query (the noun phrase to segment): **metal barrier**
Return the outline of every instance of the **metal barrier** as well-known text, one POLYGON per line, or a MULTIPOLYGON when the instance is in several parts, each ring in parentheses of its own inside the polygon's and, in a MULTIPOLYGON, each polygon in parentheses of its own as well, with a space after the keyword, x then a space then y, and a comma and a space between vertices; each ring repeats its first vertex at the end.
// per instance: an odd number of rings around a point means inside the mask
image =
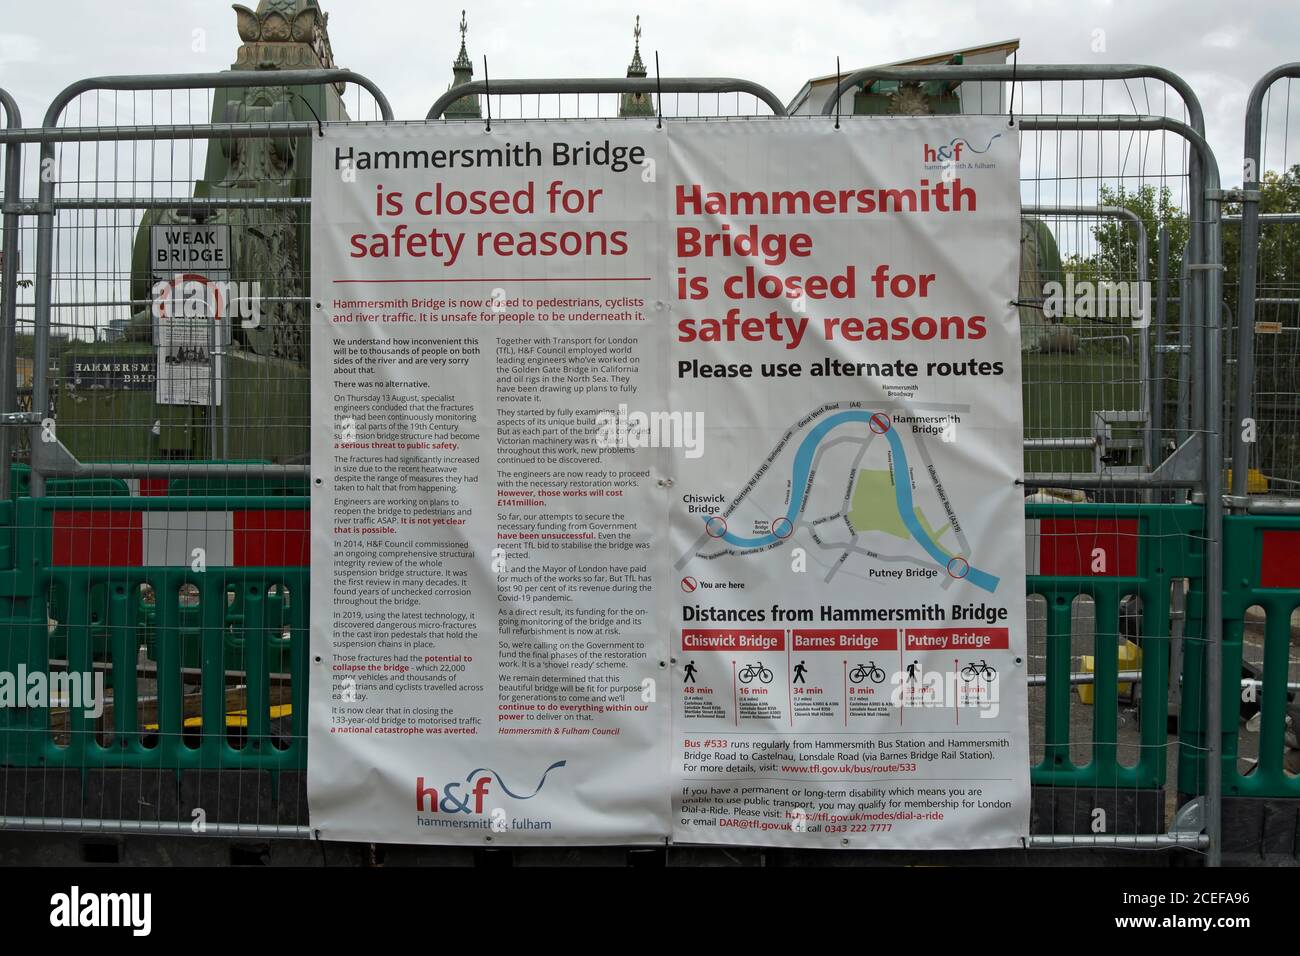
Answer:
MULTIPOLYGON (((96 90, 125 90, 220 89, 317 86, 352 82, 373 94, 381 119, 391 121, 394 116, 386 98, 371 81, 348 70, 281 71, 94 78, 74 83, 59 94, 46 112, 43 130, 54 131, 68 106, 79 95, 96 90)), ((37 272, 34 327, 33 392, 36 401, 49 402, 50 389, 49 375, 57 177, 42 176, 37 207, 37 272)), ((311 136, 321 121, 312 111, 316 124, 305 121, 295 122, 277 116, 270 122, 190 124, 166 129, 164 137, 239 142, 240 138, 288 141, 287 137, 311 136)), ((32 495, 40 496, 46 476, 109 474, 122 469, 104 468, 78 462, 60 441, 42 440, 40 420, 33 422, 32 443, 32 495)), ((95 142, 154 138, 160 130, 108 127, 82 132, 83 139, 95 142)), ((170 464, 164 473, 229 474, 241 471, 240 466, 224 463, 215 468, 170 464)), ((56 164, 55 138, 48 134, 38 137, 42 169, 56 164)), ((299 325, 304 324, 307 289, 301 287, 285 306, 300 305, 299 325)), ((256 196, 241 204, 244 208, 276 210, 279 205, 256 196)), ((213 452, 217 450, 215 421, 208 422, 213 452)), ((142 476, 158 473, 132 466, 131 474, 142 476)), ((130 306, 148 303, 130 295, 123 304, 130 306)), ((187 206, 189 197, 176 197, 172 206, 187 206)), ((159 202, 153 197, 142 208, 158 208, 159 202)), ((297 283, 304 283, 301 269, 297 283)), ((261 474, 265 469, 251 469, 261 474)))
MULTIPOLYGON (((1134 408, 1100 414, 1093 412, 1092 432, 1087 435, 1026 439, 1026 450, 1083 448, 1092 453, 1094 469, 1097 474, 1142 473, 1155 466, 1157 455, 1154 423, 1158 412, 1151 365, 1150 316, 1144 316, 1148 321, 1137 323, 1136 344, 1131 342, 1128 330, 1116 333, 1108 329, 1102 334, 1087 336, 1086 343, 1121 340, 1136 358, 1138 392, 1134 408), (1137 467, 1130 465, 1116 468, 1108 464, 1110 449, 1130 450, 1136 447, 1141 452, 1137 467), (1112 440, 1112 425, 1119 423, 1127 424, 1136 420, 1141 426, 1140 445, 1132 439, 1112 440)), ((1133 245, 1134 261, 1131 266, 1126 261, 1100 280, 1117 284, 1134 280, 1140 288, 1150 288, 1149 245, 1146 223, 1135 211, 1123 206, 1036 205, 1022 205, 1022 216, 1047 218, 1059 243, 1063 231, 1062 220, 1072 219, 1080 226, 1090 220, 1112 220, 1132 228, 1135 241, 1133 245)), ((1026 337, 1025 318, 1036 318, 1043 305, 1041 290, 1022 288, 1019 298, 1026 313, 1022 315, 1022 338, 1026 337)), ((1027 277, 1022 275, 1022 287, 1027 285, 1027 277)), ((1034 472, 1027 461, 1026 472, 1034 472)), ((1092 230, 1095 247, 1096 230, 1092 230)))
POLYGON ((0 757, 7 766, 55 769, 305 769, 308 523, 305 498, 72 496, 21 499, 8 505, 19 533, 5 578, 13 613, 6 620, 5 669, 11 673, 106 674, 111 681, 111 711, 94 722, 82 711, 67 707, 65 719, 51 724, 49 710, 5 709, 17 719, 3 727, 0 757), (228 563, 201 571, 159 563, 172 541, 195 542, 194 521, 229 513, 234 536, 228 563), (246 690, 239 695, 245 726, 236 747, 225 730, 231 706, 226 674, 243 676, 246 690), (137 681, 148 674, 158 689, 151 702, 142 701, 137 681), (275 707, 285 707, 287 732, 273 733, 275 707), (185 686, 198 683, 199 694, 186 693, 185 686))
POLYGON ((1293 618, 1300 602, 1300 518, 1281 516, 1231 516, 1225 520, 1225 558, 1232 571, 1225 582, 1224 673, 1244 675, 1256 667, 1245 652, 1248 642, 1258 653, 1259 683, 1240 688, 1236 681, 1226 681, 1220 705, 1225 715, 1225 743, 1222 760, 1225 793, 1231 796, 1300 798, 1300 762, 1292 757, 1299 749, 1286 741, 1291 734, 1295 692, 1290 683, 1293 618), (1258 736, 1242 733, 1252 710, 1260 717, 1258 736))
MULTIPOLYGON (((303 183, 286 176, 284 195, 237 196, 206 183, 192 196, 104 195, 101 165, 83 180, 79 171, 61 195, 59 177, 42 178, 37 203, 17 206, 38 223, 32 409, 59 404, 52 431, 41 412, 19 418, 32 434, 32 469, 24 497, 0 503, 0 520, 14 542, 0 536, 0 587, 12 602, 2 644, 7 665, 97 670, 112 678, 114 713, 99 725, 81 716, 51 724, 49 710, 0 729, 0 762, 9 765, 0 825, 52 827, 50 805, 31 806, 34 792, 57 793, 64 829, 181 830, 196 806, 216 806, 211 832, 303 836, 305 805, 297 796, 273 800, 272 792, 299 794, 305 750, 307 568, 290 559, 307 528, 303 457, 282 452, 281 418, 303 433, 306 379, 287 377, 283 348, 296 346, 292 309, 307 302, 305 269, 276 279, 285 336, 247 342, 250 367, 228 380, 229 401, 160 420, 66 387, 66 363, 81 331, 103 328, 106 314, 118 314, 128 332, 138 301, 129 254, 79 267, 79 236, 88 229, 134 237, 141 220, 121 213, 182 208, 200 214, 257 212, 280 226, 308 201, 303 183), (245 769, 277 781, 236 783, 257 796, 253 802, 197 804, 199 791, 163 794, 154 777, 161 770, 213 775, 211 787, 245 769), (102 797, 124 787, 87 773, 128 767, 141 810, 131 815, 102 797), (192 542, 216 540, 203 574, 185 567, 192 542), (241 386, 257 393, 253 405, 231 410, 241 386), (137 431, 162 439, 134 455, 137 431)), ((869 78, 950 83, 1010 83, 1019 103, 1036 83, 1037 111, 1013 119, 1024 134, 1026 214, 1117 218, 1136 225, 1137 242, 1115 274, 1150 277, 1148 224, 1128 208, 1102 201, 1102 186, 1175 182, 1189 219, 1189 305, 1179 313, 1179 331, 1190 343, 1193 404, 1187 438, 1167 459, 1156 451, 1151 344, 1143 326, 1132 349, 1111 337, 1064 355, 1049 349, 1027 353, 1027 408, 1032 408, 1028 455, 1060 450, 1055 466, 1027 477, 1028 489, 1073 489, 1092 502, 1030 504, 1034 641, 1040 645, 1042 750, 1034 765, 1036 846, 1182 847, 1218 849, 1216 783, 1205 781, 1205 836, 1169 827, 1165 718, 1186 593, 1188 652, 1182 692, 1216 698, 1219 613, 1220 539, 1219 421, 1219 331, 1217 267, 1220 184, 1195 96, 1174 74, 1148 67, 951 67, 884 69, 846 78, 822 112, 869 78), (1124 83, 1154 81, 1173 91, 1183 115, 1053 115, 1048 100, 1067 106, 1066 83, 1124 83), (1093 412, 1135 411, 1142 453, 1132 468, 1094 459, 1093 412), (1128 618, 1142 651, 1138 734, 1121 735, 1119 642, 1128 618), (1085 650, 1094 658, 1092 712, 1073 706, 1073 675, 1085 650), (1097 834, 1086 823, 1098 806, 1125 821, 1097 834), (1204 505, 1154 503, 1170 493, 1203 495, 1204 505), (1100 573, 1077 559, 1100 549, 1108 558, 1100 573), (1119 151, 1105 146, 1139 142, 1135 169, 1119 151), (1076 165, 1096 162, 1087 178, 1059 162, 1066 149, 1076 165), (1161 165, 1148 168, 1152 136, 1159 137, 1161 165)), ((244 102, 244 121, 58 128, 72 98, 90 90, 235 89, 357 82, 373 93, 382 119, 393 119, 379 91, 347 71, 272 72, 86 81, 64 91, 46 114, 45 128, 0 134, 8 147, 38 141, 42 164, 58 163, 57 144, 209 141, 214 144, 309 142, 318 124, 244 102)), ((616 95, 625 93, 754 97, 780 121, 786 108, 758 84, 728 79, 497 81, 455 87, 433 104, 430 117, 468 96, 616 95)), ((1220 739, 1210 708, 1200 738, 1188 737, 1184 757, 1216 759, 1220 739)), ((199 182, 189 171, 151 167, 150 181, 199 182)), ((1098 96, 1084 87, 1080 107, 1098 96)))
MULTIPOLYGON (((1300 260, 1282 244, 1274 244, 1272 261, 1261 255, 1261 226, 1285 227, 1300 223, 1300 210, 1292 209, 1270 215, 1261 208, 1262 192, 1270 186, 1265 173, 1270 158, 1264 152, 1266 105, 1277 82, 1300 78, 1300 63, 1292 63, 1272 69, 1256 83, 1248 98, 1245 117, 1243 183, 1241 206, 1237 317, 1236 409, 1230 424, 1233 433, 1231 494, 1240 505, 1249 493, 1251 458, 1264 475, 1283 484, 1282 492, 1293 497, 1300 489, 1300 447, 1295 434, 1300 412, 1296 402, 1295 361, 1300 352, 1279 344, 1265 358, 1271 379, 1266 394, 1260 394, 1256 336, 1265 330, 1258 307, 1265 304, 1277 319, 1266 324, 1278 344, 1300 331, 1296 308, 1300 303, 1300 280, 1294 279, 1300 260), (1281 320, 1284 314, 1294 321, 1290 328, 1284 327, 1281 320)), ((1282 177, 1289 174, 1286 136, 1290 135, 1291 107, 1289 94, 1282 98, 1282 177)))
POLYGON ((21 203, 11 191, 5 211, 37 217, 35 303, 6 302, 31 310, 33 412, 8 414, 6 424, 31 428, 31 468, 12 479, 18 498, 0 501, 5 533, 0 559, 4 604, 0 656, 8 673, 48 673, 50 687, 68 689, 78 679, 104 680, 111 704, 98 717, 56 705, 0 711, 1 825, 86 832, 176 832, 305 836, 307 529, 304 465, 285 458, 286 435, 308 432, 306 375, 294 375, 290 348, 303 343, 308 294, 305 237, 310 141, 323 121, 342 117, 341 83, 353 83, 372 94, 377 119, 393 120, 391 108, 373 83, 346 70, 316 70, 92 79, 68 87, 48 110, 44 128, 5 133, 8 150, 39 142, 43 171, 37 203, 21 203), (143 392, 73 382, 76 353, 112 364, 122 355, 151 354, 148 282, 141 282, 139 234, 148 239, 150 223, 210 221, 235 222, 236 236, 278 235, 284 242, 232 251, 232 279, 269 282, 262 319, 223 357, 236 368, 223 379, 228 401, 170 408, 154 405, 153 383, 143 392), (190 117, 142 127, 135 91, 208 90, 190 117), (77 128, 57 126, 77 97, 103 91, 130 91, 122 126, 116 94, 106 123, 102 96, 79 108, 77 128), (186 152, 155 152, 149 141, 194 143, 186 152), (312 100, 284 90, 313 87, 312 100))
POLYGON ((787 116, 786 107, 769 89, 755 82, 733 78, 629 78, 608 79, 594 78, 572 78, 566 79, 475 81, 454 87, 438 98, 427 112, 426 120, 441 119, 452 104, 467 96, 498 96, 531 94, 563 96, 587 94, 655 94, 661 99, 663 93, 713 94, 734 93, 747 94, 764 103, 775 116, 787 116))

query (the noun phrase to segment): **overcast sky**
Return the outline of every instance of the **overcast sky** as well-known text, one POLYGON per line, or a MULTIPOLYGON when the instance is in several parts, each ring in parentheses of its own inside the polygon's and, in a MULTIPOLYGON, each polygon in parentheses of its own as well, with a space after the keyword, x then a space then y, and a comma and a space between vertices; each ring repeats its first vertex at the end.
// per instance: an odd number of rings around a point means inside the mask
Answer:
MULTIPOLYGON (((411 0, 324 0, 337 63, 368 75, 389 95, 400 119, 422 117, 435 96, 446 89, 459 40, 456 27, 462 5, 468 7, 470 51, 478 65, 486 53, 493 74, 501 77, 622 76, 631 54, 633 17, 641 13, 646 61, 658 50, 664 75, 728 75, 757 80, 788 101, 808 77, 833 72, 837 54, 848 69, 1019 37, 1021 63, 1149 63, 1174 69, 1192 84, 1205 105, 1210 138, 1228 183, 1239 183, 1243 104, 1254 81, 1270 66, 1300 59, 1300 21, 1295 0, 1258 0, 1230 5, 1209 0, 1017 0, 915 0, 893 3, 824 0, 815 4, 753 0, 659 0, 653 3, 624 0, 475 0, 464 4, 411 0)), ((36 125, 55 92, 74 80, 95 74, 223 70, 231 65, 239 41, 230 4, 216 0, 64 0, 48 4, 0 0, 0 84, 16 96, 29 125, 36 125)))

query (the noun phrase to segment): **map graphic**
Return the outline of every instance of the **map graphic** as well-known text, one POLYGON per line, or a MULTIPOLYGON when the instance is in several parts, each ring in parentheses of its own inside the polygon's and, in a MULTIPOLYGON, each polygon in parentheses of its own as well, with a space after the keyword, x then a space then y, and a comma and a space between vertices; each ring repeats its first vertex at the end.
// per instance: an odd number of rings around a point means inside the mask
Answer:
POLYGON ((679 571, 694 560, 715 560, 756 555, 782 547, 802 531, 810 540, 829 581, 841 573, 866 578, 932 577, 945 589, 962 579, 992 594, 1000 579, 977 566, 956 512, 933 461, 928 441, 943 441, 969 406, 947 405, 914 406, 904 410, 866 407, 862 402, 840 402, 822 405, 789 428, 741 490, 720 510, 703 516, 700 534, 675 565, 679 571))

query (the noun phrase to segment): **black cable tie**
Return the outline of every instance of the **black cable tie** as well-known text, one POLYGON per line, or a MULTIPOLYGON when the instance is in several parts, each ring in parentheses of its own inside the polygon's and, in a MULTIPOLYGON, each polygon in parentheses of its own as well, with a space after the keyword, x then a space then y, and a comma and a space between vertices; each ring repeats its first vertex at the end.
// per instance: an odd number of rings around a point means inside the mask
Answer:
POLYGON ((658 119, 657 124, 657 129, 662 129, 662 91, 658 50, 655 50, 657 100, 656 105, 656 111, 658 119))
POLYGON ((837 55, 836 62, 836 79, 837 81, 835 91, 836 100, 835 107, 835 130, 840 129, 840 102, 842 98, 840 87, 842 81, 840 59, 837 55))
POLYGON ((1009 127, 1015 127, 1014 112, 1014 103, 1018 69, 1018 47, 1013 53, 1013 70, 1011 82, 1012 86, 1009 101, 1009 127))
POLYGON ((310 112, 317 123, 320 138, 324 139, 324 133, 323 124, 311 103, 297 90, 292 90, 293 94, 299 98, 310 112))
POLYGON ((488 64, 486 54, 483 58, 486 108, 487 112, 485 132, 491 132, 491 104, 490 79, 488 69, 488 64))

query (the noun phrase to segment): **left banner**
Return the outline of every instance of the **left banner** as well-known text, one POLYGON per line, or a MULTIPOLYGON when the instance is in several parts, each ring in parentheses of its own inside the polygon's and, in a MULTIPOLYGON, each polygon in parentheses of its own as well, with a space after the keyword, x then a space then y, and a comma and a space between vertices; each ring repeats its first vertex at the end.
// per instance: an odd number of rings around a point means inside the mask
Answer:
POLYGON ((621 447, 609 409, 663 381, 668 342, 651 331, 667 300, 657 232, 664 200, 656 172, 667 142, 653 122, 622 121, 614 144, 592 123, 549 123, 488 134, 480 125, 415 126, 332 128, 313 148, 312 646, 309 785, 312 827, 322 839, 426 843, 661 843, 669 830, 668 628, 652 585, 668 571, 663 518, 664 448, 621 447))

